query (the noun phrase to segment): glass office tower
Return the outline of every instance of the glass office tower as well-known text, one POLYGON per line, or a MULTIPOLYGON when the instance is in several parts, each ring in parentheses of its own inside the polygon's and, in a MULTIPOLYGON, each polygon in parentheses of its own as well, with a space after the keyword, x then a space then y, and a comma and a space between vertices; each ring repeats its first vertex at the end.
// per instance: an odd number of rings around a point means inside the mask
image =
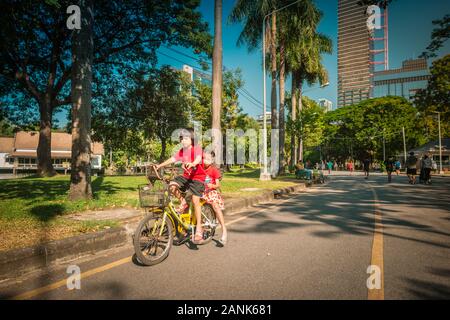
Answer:
POLYGON ((413 102, 415 93, 420 89, 425 89, 431 76, 425 59, 413 59, 403 61, 402 68, 383 71, 374 72, 374 97, 395 96, 400 96, 405 98, 412 102, 413 102))

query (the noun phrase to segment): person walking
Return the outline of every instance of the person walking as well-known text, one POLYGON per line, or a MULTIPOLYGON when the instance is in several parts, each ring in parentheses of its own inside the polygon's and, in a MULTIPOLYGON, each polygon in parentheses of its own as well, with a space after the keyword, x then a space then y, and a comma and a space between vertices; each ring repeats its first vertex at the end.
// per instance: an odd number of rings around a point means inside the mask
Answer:
POLYGON ((352 175, 354 169, 354 165, 353 160, 350 160, 348 164, 349 172, 350 170, 350 175, 352 175))
POLYGON ((327 164, 328 170, 328 172, 330 175, 333 167, 333 163, 330 159, 327 164))
POLYGON ((425 182, 425 175, 423 163, 423 156, 419 158, 417 165, 417 170, 419 173, 419 183, 422 184, 425 182))
POLYGON ((401 168, 401 164, 399 160, 396 160, 395 163, 395 167, 396 175, 398 176, 400 173, 401 168))
POLYGON ((369 175, 369 173, 371 161, 369 157, 368 157, 363 160, 363 167, 365 178, 366 179, 368 179, 369 175))
POLYGON ((394 170, 395 166, 395 163, 393 157, 388 157, 388 159, 384 162, 388 177, 388 183, 391 183, 392 181, 392 174, 394 170))
POLYGON ((428 154, 425 154, 422 161, 422 169, 424 173, 424 177, 423 177, 425 185, 426 184, 431 184, 431 177, 432 161, 428 154))
POLYGON ((437 165, 436 160, 435 162, 432 158, 432 169, 435 174, 437 173, 437 167, 438 169, 437 165))
POLYGON ((417 166, 418 159, 417 158, 414 154, 414 152, 410 152, 405 164, 407 169, 407 173, 408 179, 410 184, 416 184, 417 166))

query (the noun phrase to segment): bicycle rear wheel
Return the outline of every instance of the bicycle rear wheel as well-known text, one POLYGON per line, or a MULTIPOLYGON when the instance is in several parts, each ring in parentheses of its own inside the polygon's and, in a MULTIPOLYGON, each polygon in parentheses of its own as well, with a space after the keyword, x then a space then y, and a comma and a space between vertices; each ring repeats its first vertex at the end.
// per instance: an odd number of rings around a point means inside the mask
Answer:
POLYGON ((172 229, 173 227, 171 221, 166 217, 164 221, 162 215, 154 216, 156 215, 148 214, 139 224, 134 235, 134 247, 136 256, 140 263, 149 266, 157 264, 163 261, 169 254, 172 245, 173 237, 172 229))
POLYGON ((209 243, 212 239, 215 233, 217 222, 214 210, 213 209, 209 204, 204 204, 202 207, 202 223, 203 229, 204 239, 201 243, 201 244, 205 244, 209 243))

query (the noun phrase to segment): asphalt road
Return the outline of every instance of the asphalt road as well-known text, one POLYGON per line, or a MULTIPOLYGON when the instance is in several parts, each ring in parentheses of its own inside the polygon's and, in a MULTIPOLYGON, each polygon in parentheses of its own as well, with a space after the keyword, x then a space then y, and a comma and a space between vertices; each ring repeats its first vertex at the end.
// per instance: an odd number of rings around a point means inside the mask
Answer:
POLYGON ((361 176, 332 176, 327 185, 311 188, 305 193, 281 199, 226 218, 229 225, 229 241, 226 247, 220 247, 214 242, 204 246, 189 246, 173 247, 169 257, 161 264, 149 268, 134 264, 130 257, 133 253, 131 247, 113 250, 103 255, 70 263, 80 267, 82 274, 80 290, 68 290, 65 284, 68 276, 65 265, 10 283, 0 284, 0 298, 15 297, 37 299, 308 299, 450 299, 450 216, 449 203, 450 179, 436 177, 432 186, 409 185, 405 176, 394 176, 390 185, 385 176, 373 176, 367 181, 361 176), (369 265, 377 265, 379 272, 380 287, 369 290, 367 286, 369 265))

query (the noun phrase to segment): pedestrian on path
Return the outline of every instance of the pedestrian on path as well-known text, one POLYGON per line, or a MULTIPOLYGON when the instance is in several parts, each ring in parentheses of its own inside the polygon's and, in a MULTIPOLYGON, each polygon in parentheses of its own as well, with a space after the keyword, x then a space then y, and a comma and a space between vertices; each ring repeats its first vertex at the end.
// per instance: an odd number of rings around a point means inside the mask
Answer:
POLYGON ((350 160, 347 165, 348 172, 349 171, 350 171, 350 175, 352 175, 354 167, 353 160, 350 160))
POLYGON ((365 176, 365 179, 368 179, 369 175, 371 161, 369 157, 367 157, 367 158, 363 160, 363 168, 365 176))
POLYGON ((422 166, 424 173, 424 183, 427 184, 431 184, 431 177, 432 161, 428 154, 425 154, 422 160, 422 166))
POLYGON ((417 166, 418 159, 417 158, 414 154, 414 152, 410 152, 410 153, 406 161, 407 174, 408 178, 410 184, 416 184, 417 166))
POLYGON ((333 163, 330 159, 330 162, 329 160, 327 164, 328 170, 328 172, 330 175, 333 167, 333 163))
POLYGON ((393 157, 388 157, 388 159, 384 162, 386 169, 388 177, 388 183, 391 183, 392 181, 392 174, 394 170, 395 166, 395 163, 393 157))
POLYGON ((399 160, 398 159, 395 163, 395 167, 396 175, 398 176, 400 173, 401 168, 401 164, 399 160))

